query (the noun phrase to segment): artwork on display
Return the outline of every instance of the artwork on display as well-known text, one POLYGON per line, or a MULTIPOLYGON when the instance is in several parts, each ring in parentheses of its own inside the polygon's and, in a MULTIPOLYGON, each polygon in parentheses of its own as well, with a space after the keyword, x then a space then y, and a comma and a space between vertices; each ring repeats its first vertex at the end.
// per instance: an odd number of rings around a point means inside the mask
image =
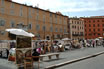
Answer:
POLYGON ((4 49, 2 51, 2 57, 7 57, 8 55, 7 56, 7 51, 8 50, 4 49))
POLYGON ((24 64, 24 58, 27 57, 31 57, 31 52, 32 54, 31 49, 31 37, 17 36, 17 38, 15 39, 17 39, 16 52, 16 63, 19 64, 24 64))
POLYGON ((16 63, 19 64, 23 64, 24 62, 24 58, 27 57, 31 57, 31 50, 24 50, 26 51, 20 50, 16 50, 16 63))
POLYGON ((24 63, 24 59, 23 52, 20 50, 16 50, 16 63, 19 64, 24 63))
POLYGON ((31 48, 31 38, 29 37, 19 37, 21 36, 17 37, 17 48, 16 46, 17 50, 19 48, 31 48))

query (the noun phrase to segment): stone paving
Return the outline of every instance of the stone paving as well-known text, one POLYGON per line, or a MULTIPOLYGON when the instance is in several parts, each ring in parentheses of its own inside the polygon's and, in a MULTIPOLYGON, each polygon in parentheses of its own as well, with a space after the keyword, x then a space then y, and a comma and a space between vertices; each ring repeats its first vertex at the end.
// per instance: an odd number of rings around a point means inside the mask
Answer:
MULTIPOLYGON (((100 46, 99 46, 95 48, 89 48, 77 49, 70 51, 66 50, 68 51, 63 52, 59 52, 60 54, 60 59, 57 60, 55 55, 54 57, 53 55, 52 60, 48 60, 48 57, 45 57, 43 62, 40 62, 40 69, 43 69, 48 66, 60 63, 71 60, 83 57, 85 56, 94 54, 99 52, 104 51, 104 47, 100 46)), ((17 65, 16 67, 15 63, 11 62, 6 59, 4 59, 0 58, 0 69, 17 69, 17 65)), ((37 69, 37 63, 34 63, 34 69, 37 69)))

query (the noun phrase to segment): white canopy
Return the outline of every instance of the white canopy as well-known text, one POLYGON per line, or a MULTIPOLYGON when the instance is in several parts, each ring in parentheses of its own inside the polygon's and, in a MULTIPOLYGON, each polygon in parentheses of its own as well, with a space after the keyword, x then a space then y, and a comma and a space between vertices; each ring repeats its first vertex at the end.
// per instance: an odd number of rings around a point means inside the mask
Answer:
POLYGON ((104 38, 102 37, 97 37, 100 38, 104 38))
POLYGON ((35 35, 31 33, 29 33, 21 29, 6 29, 6 31, 16 35, 20 35, 30 37, 34 37, 35 35))
POLYGON ((71 40, 68 38, 64 38, 61 40, 71 40))

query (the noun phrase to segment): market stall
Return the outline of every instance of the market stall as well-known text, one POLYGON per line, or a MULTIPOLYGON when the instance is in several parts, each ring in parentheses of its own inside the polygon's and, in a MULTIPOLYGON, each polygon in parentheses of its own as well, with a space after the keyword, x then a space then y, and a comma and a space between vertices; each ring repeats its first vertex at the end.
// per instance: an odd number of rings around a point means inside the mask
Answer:
MULTIPOLYGON (((24 59, 25 57, 29 57, 32 56, 32 37, 33 37, 35 36, 31 33, 29 33, 21 29, 6 29, 7 32, 8 30, 8 32, 16 35, 16 43, 15 54, 15 58, 16 60, 15 61, 18 67, 18 68, 22 66, 26 66, 24 64, 24 59)), ((10 52, 9 59, 11 59, 12 54, 10 52)))

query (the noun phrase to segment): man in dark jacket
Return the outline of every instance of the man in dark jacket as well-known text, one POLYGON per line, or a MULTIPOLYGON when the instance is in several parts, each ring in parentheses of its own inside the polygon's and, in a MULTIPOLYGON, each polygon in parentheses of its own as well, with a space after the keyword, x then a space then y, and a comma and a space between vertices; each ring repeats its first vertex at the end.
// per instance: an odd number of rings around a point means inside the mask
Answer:
MULTIPOLYGON (((33 56, 39 56, 41 54, 37 52, 35 48, 33 51, 34 51, 32 55, 33 56)), ((33 58, 34 61, 39 61, 39 57, 35 57, 37 58, 33 58)))

